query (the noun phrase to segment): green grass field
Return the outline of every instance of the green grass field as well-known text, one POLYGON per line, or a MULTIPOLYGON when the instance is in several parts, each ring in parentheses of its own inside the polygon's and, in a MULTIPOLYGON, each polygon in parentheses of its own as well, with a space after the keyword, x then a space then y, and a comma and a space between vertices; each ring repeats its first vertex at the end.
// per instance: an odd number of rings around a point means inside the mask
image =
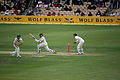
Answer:
MULTIPOLYGON (((76 55, 72 56, 44 55, 38 55, 28 54, 30 55, 24 54, 23 53, 22 58, 17 58, 8 54, 0 54, 0 80, 120 80, 120 30, 120 26, 118 25, 61 25, 53 24, 55 25, 49 24, 0 24, 0 51, 12 51, 15 49, 12 45, 12 43, 17 34, 21 34, 24 41, 24 43, 21 47, 21 51, 37 51, 36 45, 37 45, 28 34, 31 33, 37 37, 39 39, 38 34, 42 32, 46 37, 47 40, 49 44, 49 47, 56 50, 57 52, 61 52, 66 53, 67 51, 67 44, 70 43, 71 47, 71 52, 76 54, 76 50, 74 45, 73 44, 74 39, 72 35, 74 33, 78 33, 85 41, 84 50, 86 54, 104 54, 100 56, 80 56, 76 55)), ((45 51, 45 49, 42 50, 45 51)))

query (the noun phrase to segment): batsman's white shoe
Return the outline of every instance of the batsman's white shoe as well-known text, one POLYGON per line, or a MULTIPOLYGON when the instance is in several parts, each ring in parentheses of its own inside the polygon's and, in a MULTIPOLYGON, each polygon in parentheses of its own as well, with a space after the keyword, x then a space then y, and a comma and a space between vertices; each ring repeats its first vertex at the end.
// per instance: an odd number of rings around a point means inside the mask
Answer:
POLYGON ((13 57, 16 53, 14 52, 10 52, 10 53, 13 57))
POLYGON ((82 56, 84 53, 81 53, 82 56))
POLYGON ((77 53, 77 55, 83 55, 85 53, 77 53))
POLYGON ((21 55, 16 56, 19 57, 21 58, 21 55))
POLYGON ((54 49, 52 53, 55 54, 57 53, 54 49))

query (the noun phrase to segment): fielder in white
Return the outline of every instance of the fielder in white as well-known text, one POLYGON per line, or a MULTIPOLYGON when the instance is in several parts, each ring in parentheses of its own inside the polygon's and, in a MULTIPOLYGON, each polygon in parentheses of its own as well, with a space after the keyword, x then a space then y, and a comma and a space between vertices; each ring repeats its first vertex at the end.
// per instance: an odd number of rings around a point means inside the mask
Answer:
POLYGON ((20 52, 20 47, 23 43, 23 41, 21 37, 22 36, 18 34, 16 38, 14 39, 13 44, 13 45, 15 49, 15 51, 11 52, 10 53, 10 54, 15 55, 17 55, 17 57, 21 57, 20 52))
POLYGON ((78 54, 77 52, 78 55, 83 54, 84 54, 83 48, 82 48, 85 41, 84 40, 84 39, 79 36, 77 35, 79 34, 74 33, 73 35, 76 41, 75 40, 74 44, 78 43, 77 48, 78 54))
POLYGON ((38 54, 42 53, 41 52, 41 49, 39 48, 43 47, 48 51, 51 53, 56 53, 56 51, 49 48, 48 45, 48 44, 43 34, 41 32, 39 35, 40 39, 39 40, 35 38, 34 38, 37 43, 38 41, 37 49, 38 47, 38 54))

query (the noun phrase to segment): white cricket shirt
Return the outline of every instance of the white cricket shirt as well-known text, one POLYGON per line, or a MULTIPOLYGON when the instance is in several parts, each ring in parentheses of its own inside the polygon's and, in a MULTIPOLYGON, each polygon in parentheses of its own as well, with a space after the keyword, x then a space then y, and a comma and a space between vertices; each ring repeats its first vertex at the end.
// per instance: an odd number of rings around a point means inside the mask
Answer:
POLYGON ((84 39, 80 38, 82 37, 76 36, 75 35, 76 42, 80 42, 78 43, 83 42, 84 44, 84 39))

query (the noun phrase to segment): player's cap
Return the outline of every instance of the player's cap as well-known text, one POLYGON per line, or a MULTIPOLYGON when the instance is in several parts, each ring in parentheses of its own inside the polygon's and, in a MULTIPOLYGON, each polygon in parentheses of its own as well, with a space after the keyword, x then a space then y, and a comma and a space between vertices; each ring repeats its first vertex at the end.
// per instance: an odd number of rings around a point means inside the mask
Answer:
POLYGON ((43 36, 43 33, 40 33, 39 36, 43 36))
POLYGON ((77 33, 72 34, 75 36, 77 36, 77 33))
POLYGON ((22 36, 19 34, 18 33, 17 38, 20 38, 22 36))

